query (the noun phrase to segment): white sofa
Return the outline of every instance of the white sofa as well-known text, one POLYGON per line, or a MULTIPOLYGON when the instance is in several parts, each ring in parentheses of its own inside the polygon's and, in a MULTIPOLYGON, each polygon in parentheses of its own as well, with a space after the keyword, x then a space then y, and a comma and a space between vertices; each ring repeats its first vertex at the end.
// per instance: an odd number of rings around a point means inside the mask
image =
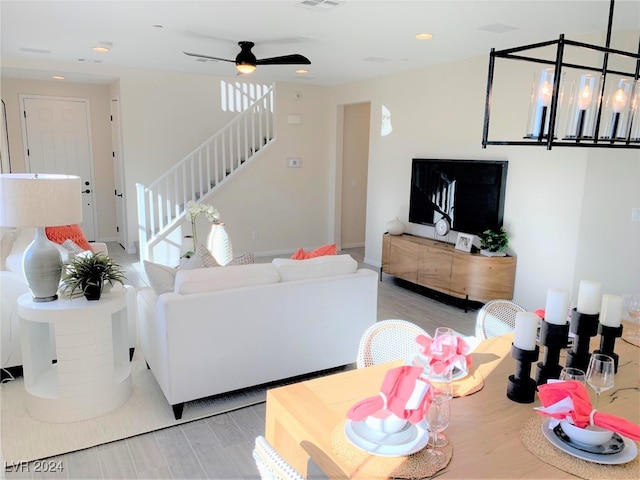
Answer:
POLYGON ((200 398, 353 363, 356 357, 359 340, 365 329, 376 322, 378 277, 377 272, 367 269, 358 269, 357 262, 347 254, 302 260, 276 259, 269 263, 183 270, 178 271, 173 292, 156 295, 151 288, 138 290, 138 319, 139 347, 177 419, 181 418, 184 403, 200 398))
MULTIPOLYGON (((1 339, 0 348, 0 367, 5 368, 17 367, 22 365, 20 334, 20 323, 17 308, 17 297, 30 291, 24 273, 22 262, 23 253, 35 236, 35 228, 21 228, 19 229, 4 229, 0 242, 0 295, 1 299, 0 312, 1 339)), ((127 287, 128 294, 129 330, 130 347, 132 354, 137 342, 136 315, 137 311, 135 289, 127 287)), ((108 254, 106 243, 93 242, 91 246, 94 253, 102 252, 108 254)), ((55 243, 61 254, 63 262, 68 261, 69 251, 55 243)))

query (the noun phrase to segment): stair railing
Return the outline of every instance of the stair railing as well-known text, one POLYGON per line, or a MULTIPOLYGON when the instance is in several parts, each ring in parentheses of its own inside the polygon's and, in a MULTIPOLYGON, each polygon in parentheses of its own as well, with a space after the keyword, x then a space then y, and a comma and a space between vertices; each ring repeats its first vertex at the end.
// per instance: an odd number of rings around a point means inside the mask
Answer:
POLYGON ((153 260, 153 248, 186 222, 186 206, 189 201, 203 201, 238 172, 254 160, 269 145, 275 140, 273 116, 273 87, 235 118, 147 187, 136 183, 139 227, 139 251, 141 260, 153 260))

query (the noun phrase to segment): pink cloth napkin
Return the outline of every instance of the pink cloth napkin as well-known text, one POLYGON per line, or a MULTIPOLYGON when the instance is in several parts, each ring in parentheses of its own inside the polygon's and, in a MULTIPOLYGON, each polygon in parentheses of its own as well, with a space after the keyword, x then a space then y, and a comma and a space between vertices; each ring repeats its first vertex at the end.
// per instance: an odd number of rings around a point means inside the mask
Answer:
POLYGON ((429 367, 434 374, 439 375, 448 369, 457 366, 462 370, 467 371, 471 365, 471 347, 460 337, 453 335, 446 335, 440 336, 435 339, 424 335, 418 335, 415 341, 420 345, 422 355, 427 358, 429 367))
POLYGON ((391 369, 387 372, 378 395, 364 399, 353 406, 347 413, 348 418, 355 421, 361 421, 380 410, 385 408, 397 416, 415 424, 423 420, 430 390, 428 381, 419 378, 423 371, 423 367, 411 366, 402 366, 391 369))
POLYGON ((541 414, 560 420, 571 418, 576 426, 583 428, 591 424, 610 430, 636 441, 640 441, 640 426, 626 419, 594 410, 591 403, 587 389, 581 382, 573 381, 563 381, 538 385, 538 394, 543 406, 535 409, 541 414))

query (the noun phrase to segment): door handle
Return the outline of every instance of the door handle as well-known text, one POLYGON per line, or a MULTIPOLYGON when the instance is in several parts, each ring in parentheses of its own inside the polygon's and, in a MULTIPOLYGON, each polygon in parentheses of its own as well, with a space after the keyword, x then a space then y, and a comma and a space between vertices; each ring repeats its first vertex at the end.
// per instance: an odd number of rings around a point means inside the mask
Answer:
POLYGON ((81 192, 82 193, 88 194, 91 193, 90 189, 87 189, 81 192))
POLYGON ((118 197, 123 197, 123 194, 117 194, 118 197))

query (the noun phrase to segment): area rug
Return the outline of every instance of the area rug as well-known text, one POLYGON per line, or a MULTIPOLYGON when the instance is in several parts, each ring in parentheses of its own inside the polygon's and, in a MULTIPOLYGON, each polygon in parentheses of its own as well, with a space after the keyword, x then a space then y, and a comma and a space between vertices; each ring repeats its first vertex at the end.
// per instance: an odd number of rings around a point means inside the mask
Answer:
POLYGON ((1 414, 1 442, 2 454, 5 465, 35 460, 83 449, 212 416, 264 402, 266 398, 266 390, 274 385, 256 387, 185 403, 182 420, 175 420, 171 406, 167 402, 151 371, 147 369, 144 360, 136 354, 132 366, 132 395, 124 405, 113 411, 93 419, 65 424, 46 423, 31 418, 25 410, 25 394, 22 377, 4 384, 0 388, 1 414))

